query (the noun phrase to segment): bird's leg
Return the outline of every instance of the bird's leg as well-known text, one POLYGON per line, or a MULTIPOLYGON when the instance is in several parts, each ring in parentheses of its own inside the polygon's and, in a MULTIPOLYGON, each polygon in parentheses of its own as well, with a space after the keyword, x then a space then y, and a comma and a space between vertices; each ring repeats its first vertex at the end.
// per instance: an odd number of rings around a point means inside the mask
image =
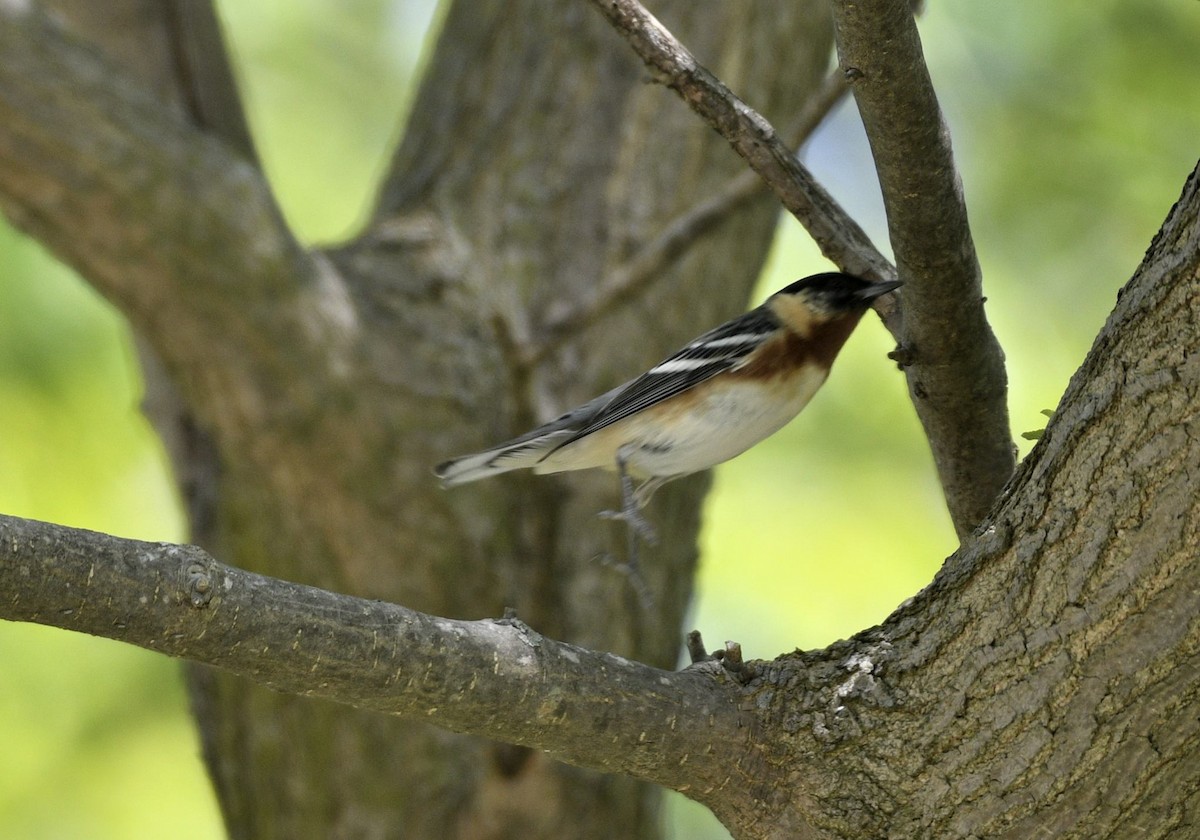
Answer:
POLYGON ((649 611, 654 605, 654 597, 640 572, 639 566, 634 562, 619 563, 610 554, 603 554, 598 558, 604 565, 609 566, 626 576, 633 591, 637 596, 643 608, 649 611))
POLYGON ((626 523, 627 549, 626 563, 613 565, 628 577, 643 606, 648 609, 653 605, 653 597, 640 572, 638 545, 638 537, 653 545, 657 539, 654 529, 641 513, 640 508, 662 480, 651 478, 635 489, 633 479, 629 474, 627 461, 630 453, 624 447, 618 451, 616 460, 622 497, 620 510, 605 510, 598 515, 602 518, 620 520, 626 523))
POLYGON ((604 510, 598 515, 602 518, 625 521, 628 530, 631 562, 636 556, 636 537, 640 537, 647 543, 653 546, 657 541, 657 536, 653 527, 640 511, 651 495, 666 479, 658 478, 649 479, 636 489, 627 468, 628 451, 623 447, 618 450, 616 461, 621 489, 621 510, 604 510))

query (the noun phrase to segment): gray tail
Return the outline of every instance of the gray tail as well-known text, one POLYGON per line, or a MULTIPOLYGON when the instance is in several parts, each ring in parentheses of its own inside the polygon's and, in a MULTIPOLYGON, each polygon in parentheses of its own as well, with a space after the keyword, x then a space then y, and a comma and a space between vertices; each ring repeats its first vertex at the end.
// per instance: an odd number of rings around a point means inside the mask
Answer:
POLYGON ((433 471, 445 487, 455 486, 517 469, 533 467, 565 438, 572 434, 572 430, 562 429, 527 439, 518 439, 481 452, 450 459, 436 466, 433 471))
POLYGON ((446 488, 514 470, 533 467, 549 454, 577 435, 625 386, 620 386, 562 415, 553 421, 511 440, 481 452, 458 457, 439 464, 433 471, 446 488))

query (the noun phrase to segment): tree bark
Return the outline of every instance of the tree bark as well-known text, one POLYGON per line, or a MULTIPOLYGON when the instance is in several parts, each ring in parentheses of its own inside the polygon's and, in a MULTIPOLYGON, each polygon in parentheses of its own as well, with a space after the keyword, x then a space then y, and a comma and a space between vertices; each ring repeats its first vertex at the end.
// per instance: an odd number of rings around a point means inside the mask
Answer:
MULTIPOLYGON (((290 236, 232 118, 220 124, 182 90, 227 87, 220 74, 179 74, 163 93, 115 41, 106 56, 22 6, 0 4, 0 207, 121 307, 161 361, 183 413, 220 459, 205 552, 124 542, 15 520, 0 520, 1 615, 101 633, 226 668, 193 672, 194 692, 208 759, 233 836, 653 836, 655 795, 636 778, 673 786, 709 806, 738 837, 1194 837, 1200 694, 1200 568, 1193 562, 1200 542, 1200 181, 1194 175, 1066 393, 1045 434, 986 519, 930 585, 880 626, 822 651, 669 674, 690 586, 701 477, 664 490, 654 505, 664 543, 643 560, 654 610, 611 568, 588 559, 609 550, 612 535, 591 518, 615 496, 604 476, 507 479, 442 495, 432 487, 426 462, 501 438, 615 384, 739 306, 770 235, 771 203, 753 203, 666 260, 663 283, 607 300, 662 232, 737 175, 738 162, 663 91, 641 84, 641 71, 600 18, 575 5, 494 1, 455 7, 367 231, 340 249, 306 250, 290 236), (355 705, 364 711, 254 687, 243 678, 355 705), (331 594, 302 584, 403 603, 446 618, 331 594), (428 723, 523 744, 512 748, 432 728, 428 723), (538 753, 628 775, 598 777, 538 753), (512 605, 525 623, 490 620, 512 605)), ((800 78, 815 89, 829 41, 815 8, 678 4, 656 10, 704 64, 771 115, 800 78)), ((148 4, 130 3, 140 27, 175 26, 148 4)), ((167 62, 180 59, 183 42, 166 38, 167 62)))
MULTIPOLYGON (((703 329, 741 310, 772 234, 776 208, 768 198, 753 200, 668 260, 657 285, 582 322, 550 352, 538 352, 552 325, 593 304, 607 277, 638 261, 645 243, 740 172, 736 158, 664 91, 643 84, 643 69, 597 14, 578 3, 459 3, 452 10, 368 230, 342 247, 317 252, 299 246, 285 226, 223 95, 221 77, 178 34, 198 31, 184 19, 132 1, 106 23, 77 3, 59 8, 74 36, 22 6, 0 8, 0 205, 12 221, 47 245, 125 312, 177 391, 165 411, 201 484, 197 537, 210 552, 241 567, 459 618, 495 616, 511 605, 536 631, 661 666, 673 665, 690 587, 703 476, 667 489, 655 500, 661 543, 642 562, 656 609, 646 612, 624 577, 592 558, 614 551, 616 532, 593 517, 613 503, 615 486, 605 477, 503 480, 443 495, 427 472, 439 458, 503 438, 626 379, 703 329), (127 50, 116 26, 136 25, 154 50, 127 50)), ((383 836, 403 829, 407 836, 654 836, 658 794, 626 779, 588 775, 535 754, 304 698, 275 694, 216 671, 192 672, 193 690, 206 756, 232 836, 383 836)), ((830 32, 826 10, 816 1, 739 7, 673 2, 658 10, 703 60, 781 124, 801 109, 828 64, 830 32)))
POLYGON ((827 649, 721 668, 712 662, 675 674, 547 639, 519 621, 451 621, 222 567, 198 549, 146 544, 0 516, 0 617, 81 629, 230 668, 275 687, 513 740, 568 760, 674 786, 710 806, 738 838, 982 837, 1183 838, 1195 836, 1200 767, 1193 759, 1200 742, 1200 566, 1193 562, 1200 547, 1200 410, 1200 177, 1195 173, 1070 385, 1051 423, 983 528, 949 560, 934 581, 882 624, 827 649))
POLYGON ((1200 205, 1200 179, 1196 171, 1065 393, 1050 424, 979 532, 948 560, 935 581, 881 625, 824 651, 779 660, 765 668, 753 693, 775 749, 787 754, 775 784, 764 782, 763 801, 712 807, 736 835, 752 837, 927 837, 1186 838, 1196 836, 1200 767, 1193 759, 1200 740, 1200 567, 1194 562, 1200 547, 1200 205))
POLYGON ((1014 469, 1016 452, 1009 428, 1004 355, 985 317, 981 273, 969 227, 963 189, 953 158, 949 134, 924 59, 920 38, 908 0, 888 0, 867 4, 834 0, 833 8, 840 66, 852 83, 855 99, 867 133, 880 182, 898 276, 906 282, 904 316, 898 338, 911 398, 929 441, 951 518, 961 540, 984 519, 1014 469))
MULTIPOLYGON (((519 622, 454 622, 225 568, 194 548, 153 545, 0 517, 0 617, 78 628, 229 668, 273 686, 513 740, 572 761, 674 786, 711 807, 738 838, 874 838, 878 836, 1021 838, 1047 832, 1058 838, 1194 837, 1200 766, 1193 759, 1200 743, 1200 566, 1193 562, 1200 547, 1200 293, 1200 179, 1195 173, 1061 401, 1053 420, 982 529, 949 560, 933 582, 880 626, 826 649, 722 670, 709 663, 677 675, 552 641, 519 622)), ((522 776, 532 758, 510 753, 506 768, 522 776)))
POLYGON ((725 774, 729 738, 744 740, 754 720, 723 685, 717 665, 674 673, 547 638, 515 618, 463 621, 431 616, 383 602, 350 597, 225 566, 197 547, 139 541, 0 515, 0 550, 13 574, 0 578, 0 600, 5 618, 49 624, 96 635, 112 635, 162 653, 223 668, 280 692, 331 699, 356 708, 426 720, 453 731, 480 734, 540 749, 575 764, 675 786, 718 783, 725 774))

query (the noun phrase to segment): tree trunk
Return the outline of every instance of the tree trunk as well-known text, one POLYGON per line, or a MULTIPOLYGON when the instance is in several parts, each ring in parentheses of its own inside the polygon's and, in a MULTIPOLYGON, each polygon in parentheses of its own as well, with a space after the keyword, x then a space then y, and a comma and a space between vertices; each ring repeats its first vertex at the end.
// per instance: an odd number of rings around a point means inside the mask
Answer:
MULTIPOLYGON (((690 586, 702 477, 664 489, 653 508, 664 541, 643 560, 651 611, 624 577, 593 557, 620 549, 616 534, 593 517, 616 496, 605 476, 514 477, 444 494, 432 487, 430 462, 501 438, 611 386, 739 306, 771 233, 772 203, 751 204, 678 250, 657 248, 655 234, 729 180, 740 166, 663 91, 641 84, 640 70, 602 23, 577 5, 479 2, 454 8, 368 231, 340 249, 305 251, 287 233, 233 119, 208 123, 204 105, 229 96, 169 96, 135 60, 123 72, 28 12, 0 5, 0 199, 6 213, 74 265, 128 314, 172 382, 162 412, 183 443, 175 453, 198 468, 193 509, 209 511, 201 536, 212 554, 237 566, 457 618, 486 618, 512 605, 524 621, 452 621, 226 569, 197 549, 154 546, 0 518, 1 615, 103 633, 217 666, 297 694, 274 694, 226 671, 195 669, 191 677, 208 758, 234 836, 653 836, 656 794, 636 779, 674 786, 708 805, 738 837, 1196 837, 1200 731, 1200 493, 1200 180, 1194 174, 1035 447, 987 517, 929 585, 881 625, 823 651, 792 654, 769 663, 708 662, 674 675, 630 660, 670 667, 690 586), (523 744, 508 747, 431 728, 424 720, 523 744), (301 691, 406 716, 404 720, 298 696, 301 691), (541 751, 626 775, 602 775, 552 762, 541 751), (222 144, 195 128, 217 124, 222 144)), ((824 61, 828 24, 793 8, 676 4, 662 12, 703 61, 770 114, 797 79, 811 85, 824 61)), ((163 26, 152 5, 130 5, 129 25, 163 26)), ((187 73, 174 84, 224 87, 229 75, 187 73)), ((173 31, 203 42, 214 30, 196 18, 173 31)))
MULTIPOLYGON (((529 480, 521 476, 443 494, 428 472, 437 460, 511 435, 631 376, 697 332, 742 309, 771 239, 778 206, 764 196, 738 207, 614 303, 603 298, 665 226, 740 173, 741 163, 666 90, 645 84, 643 67, 595 11, 580 3, 474 1, 453 6, 370 225, 356 240, 324 253, 299 250, 279 223, 228 89, 227 61, 197 4, 113 3, 97 16, 89 4, 63 1, 58 14, 107 53, 98 60, 39 24, 24 32, 58 51, 38 81, 76 110, 60 126, 79 145, 48 164, 57 178, 77 175, 94 187, 42 213, 6 201, 15 222, 47 243, 127 314, 147 349, 154 420, 169 440, 200 544, 241 567, 455 617, 497 616, 509 606, 539 632, 664 666, 674 664, 695 561, 701 477, 665 489, 656 500, 660 548, 646 549, 642 565, 655 608, 646 611, 626 578, 595 558, 620 551, 619 531, 594 516, 614 504, 615 483, 605 476, 529 480), (221 138, 231 149, 207 144, 197 131, 221 138), (126 230, 109 230, 116 205, 126 230), (95 116, 82 101, 89 79, 95 116)), ((642 783, 556 764, 539 753, 263 689, 241 678, 195 666, 189 675, 205 756, 234 837, 655 836, 658 792, 642 783)), ((829 65, 829 13, 816 1, 729 6, 675 1, 655 9, 709 66, 779 124, 788 124, 829 65)))

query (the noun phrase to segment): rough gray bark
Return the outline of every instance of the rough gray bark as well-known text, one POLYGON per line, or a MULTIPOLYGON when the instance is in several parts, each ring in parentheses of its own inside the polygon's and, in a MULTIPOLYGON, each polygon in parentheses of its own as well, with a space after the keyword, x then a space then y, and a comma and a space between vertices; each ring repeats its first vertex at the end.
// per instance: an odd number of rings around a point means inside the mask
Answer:
POLYGON ((197 549, 145 544, 7 517, 0 517, 0 616, 86 630, 229 667, 274 686, 507 738, 575 761, 674 786, 711 807, 738 838, 1028 837, 1043 833, 1060 838, 1192 838, 1198 831, 1200 719, 1200 564, 1200 487, 1200 177, 1194 175, 1065 394, 1050 425, 982 529, 948 561, 934 582, 881 625, 828 648, 726 671, 709 663, 676 675, 550 640, 515 622, 454 622, 221 567, 197 549))
MULTIPOLYGON (((160 6, 130 1, 97 18, 85 3, 61 5, 79 39, 16 3, 0 7, 0 200, 7 216, 73 266, 126 314, 176 391, 164 411, 195 474, 205 518, 196 534, 210 552, 241 567, 460 618, 496 616, 509 605, 540 632, 663 666, 673 665, 694 562, 702 477, 668 488, 655 501, 662 544, 644 562, 657 609, 645 613, 622 575, 592 559, 619 544, 594 512, 613 505, 614 485, 603 476, 531 481, 520 477, 444 495, 430 479, 428 465, 447 455, 501 438, 634 374, 687 338, 742 308, 772 233, 776 209, 768 199, 753 200, 668 260, 658 283, 619 306, 598 306, 569 339, 551 330, 642 257, 645 244, 740 173, 737 159, 663 90, 644 84, 644 71, 598 14, 580 4, 470 2, 453 9, 371 224, 355 241, 325 252, 302 249, 284 227, 260 172, 231 125, 209 112, 221 78, 189 45, 198 31, 187 4, 160 6)), ((383 835, 402 825, 408 836, 654 836, 657 794, 622 778, 592 776, 529 752, 447 734, 427 726, 267 692, 220 672, 198 672, 192 677, 205 750, 230 830, 236 837, 383 835)), ((828 66, 828 14, 815 2, 742 5, 667 3, 659 11, 702 59, 782 125, 802 108, 828 66)))

